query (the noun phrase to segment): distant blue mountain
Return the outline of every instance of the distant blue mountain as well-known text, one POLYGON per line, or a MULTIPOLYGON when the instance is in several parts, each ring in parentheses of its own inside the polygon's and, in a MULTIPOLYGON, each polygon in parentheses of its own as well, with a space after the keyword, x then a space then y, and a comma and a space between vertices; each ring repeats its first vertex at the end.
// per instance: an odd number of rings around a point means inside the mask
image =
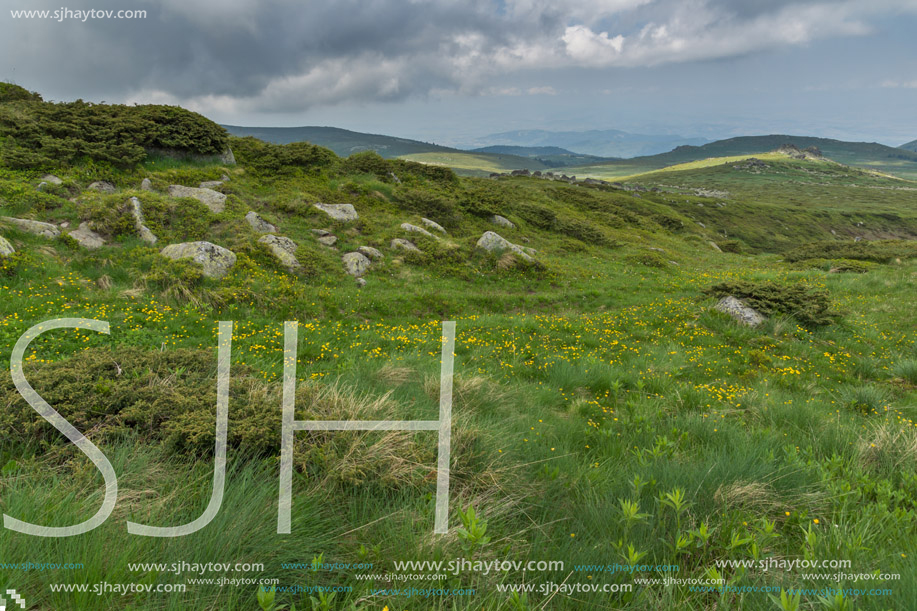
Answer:
POLYGON ((676 135, 657 135, 635 134, 617 130, 560 131, 538 130, 517 130, 487 135, 476 139, 459 148, 477 149, 495 146, 534 147, 555 147, 564 149, 569 152, 600 157, 613 157, 626 158, 651 155, 667 152, 684 145, 700 146, 711 141, 704 138, 687 138, 676 135))

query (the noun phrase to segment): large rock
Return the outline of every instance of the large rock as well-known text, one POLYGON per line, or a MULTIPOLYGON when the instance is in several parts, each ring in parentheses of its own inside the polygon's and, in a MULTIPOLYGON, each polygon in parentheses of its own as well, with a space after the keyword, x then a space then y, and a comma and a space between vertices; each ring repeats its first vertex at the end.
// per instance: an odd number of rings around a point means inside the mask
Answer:
POLYGON ((413 243, 408 240, 397 238, 391 241, 390 247, 394 250, 403 250, 411 252, 421 252, 413 243))
POLYGON ((421 220, 423 224, 432 229, 441 233, 446 234, 446 230, 440 225, 434 221, 426 218, 422 218, 421 220))
POLYGON ((331 204, 317 203, 313 205, 318 209, 324 212, 333 219, 338 221, 347 222, 358 220, 358 215, 353 205, 349 204, 331 204))
POLYGON ((302 267, 295 254, 299 246, 289 238, 282 236, 277 236, 269 234, 259 238, 258 242, 267 245, 276 259, 288 269, 293 270, 302 267))
POLYGON ((82 222, 77 230, 71 231, 68 235, 79 243, 79 245, 87 249, 92 250, 98 249, 105 244, 101 236, 93 231, 87 222, 82 222))
POLYGON ((129 201, 130 205, 130 210, 135 222, 135 227, 142 241, 143 241, 152 245, 156 243, 158 239, 149 228, 145 226, 142 211, 141 201, 136 197, 131 197, 129 201))
POLYGON ((384 258, 384 256, 382 252, 375 248, 367 246, 362 246, 358 248, 358 252, 362 253, 362 254, 371 259, 376 260, 384 258))
POLYGON ((213 278, 219 278, 225 275, 236 262, 236 254, 229 250, 206 241, 190 242, 167 245, 161 252, 162 255, 173 260, 189 259, 201 267, 204 275, 213 278))
POLYGON ((251 211, 245 215, 245 219, 255 232, 267 234, 276 232, 277 228, 272 224, 266 221, 254 211, 251 211))
POLYGON ((0 237, 0 257, 6 257, 16 252, 11 243, 1 236, 0 237))
POLYGON ((3 216, 0 219, 14 225, 21 230, 48 238, 57 238, 60 234, 60 230, 55 225, 47 223, 26 219, 22 219, 3 216))
POLYGON ((52 184, 57 185, 61 185, 64 181, 55 175, 51 174, 47 174, 41 177, 41 181, 52 184))
POLYGON ((361 276, 369 269, 371 262, 366 256, 358 252, 351 252, 343 255, 342 260, 348 274, 357 277, 361 276))
POLYGON ((203 188, 188 187, 180 185, 170 185, 168 189, 169 195, 173 197, 191 197, 203 203, 214 213, 221 213, 225 208, 226 195, 218 192, 211 189, 203 188))
POLYGON ((766 317, 733 296, 727 295, 721 299, 714 307, 715 310, 722 312, 730 316, 740 323, 751 327, 755 327, 765 321, 766 317))
POLYGON ((96 191, 107 194, 115 193, 116 189, 115 185, 110 182, 106 181, 97 181, 88 185, 87 189, 96 191))
POLYGON ((144 178, 141 183, 140 188, 141 190, 150 192, 154 191, 153 186, 152 188, 152 183, 149 178, 144 178))
POLYGON ((317 240, 320 244, 333 249, 338 239, 336 236, 328 234, 330 235, 326 235, 318 237, 317 240))
MULTIPOLYGON (((486 231, 478 241, 476 246, 489 252, 510 251, 527 261, 534 261, 533 257, 521 247, 510 242, 501 236, 491 231, 486 231)), ((533 252, 535 250, 527 249, 533 252)))
POLYGON ((402 230, 413 233, 417 233, 431 238, 438 239, 438 238, 426 230, 418 226, 408 223, 402 223, 400 227, 402 230))
POLYGON ((515 225, 511 221, 504 217, 500 215, 493 215, 490 220, 493 224, 510 229, 514 229, 515 225))

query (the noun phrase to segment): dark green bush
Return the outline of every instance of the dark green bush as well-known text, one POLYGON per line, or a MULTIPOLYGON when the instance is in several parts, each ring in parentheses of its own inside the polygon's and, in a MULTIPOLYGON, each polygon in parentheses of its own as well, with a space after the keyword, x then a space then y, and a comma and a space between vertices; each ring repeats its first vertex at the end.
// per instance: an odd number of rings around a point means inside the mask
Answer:
POLYGON ((334 165, 338 160, 337 156, 331 150, 304 142, 299 142, 283 145, 269 143, 250 136, 242 138, 232 138, 230 144, 237 162, 262 174, 287 174, 297 169, 324 168, 334 165))
POLYGON ((830 298, 826 290, 815 289, 800 283, 787 285, 766 281, 761 282, 747 281, 728 281, 709 287, 704 293, 719 298, 730 295, 742 300, 757 311, 770 316, 779 314, 790 315, 806 326, 821 326, 834 323, 838 316, 831 308, 830 298))
POLYGON ((814 242, 800 246, 784 254, 784 259, 789 262, 796 262, 808 259, 844 259, 887 263, 897 258, 903 259, 917 257, 917 241, 890 240, 848 242, 832 241, 814 242))

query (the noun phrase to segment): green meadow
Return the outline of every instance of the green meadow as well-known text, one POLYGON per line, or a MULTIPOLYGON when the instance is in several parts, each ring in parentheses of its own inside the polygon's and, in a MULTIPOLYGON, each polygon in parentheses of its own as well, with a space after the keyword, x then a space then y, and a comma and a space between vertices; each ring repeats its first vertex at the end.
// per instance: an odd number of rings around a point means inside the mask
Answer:
MULTIPOLYGON (((105 453, 118 476, 118 503, 106 522, 88 535, 45 539, 0 529, 0 585, 22 593, 31 609, 308 609, 515 609, 910 609, 917 596, 917 346, 913 310, 917 263, 917 191, 910 181, 831 163, 761 155, 767 167, 746 171, 736 159, 648 174, 629 180, 645 192, 527 178, 458 177, 447 169, 362 153, 343 160, 328 151, 231 139, 238 164, 155 156, 126 166, 78 155, 58 166, 0 168, 0 215, 71 225, 87 222, 106 242, 90 251, 65 234, 50 240, 0 220, 0 233, 17 252, 0 260, 0 353, 6 363, 19 337, 32 326, 63 316, 109 321, 110 334, 61 329, 39 336, 26 351, 25 376, 38 393, 105 453), (296 417, 303 420, 434 420, 439 411, 442 321, 456 321, 449 533, 433 534, 438 439, 426 431, 310 431, 295 434, 291 534, 277 534, 284 321, 298 321, 296 417), (129 536, 126 521, 163 527, 185 524, 200 516, 211 498, 215 441, 217 322, 233 321, 226 490, 220 511, 205 528, 181 538, 129 536), (234 251, 237 261, 223 278, 207 278, 195 264, 162 257, 161 246, 203 239, 234 251), (244 218, 252 210, 298 245, 294 272, 278 262, 244 218), (216 214, 196 199, 169 197, 168 185, 220 180, 226 208, 216 214), (752 329, 711 308, 724 292, 737 293, 768 316, 752 329), (381 250, 358 285, 340 259, 363 245, 381 250), (536 251, 531 261, 512 251, 486 252, 475 245, 486 230, 536 251), (125 204, 137 196, 157 245, 141 241, 125 204), (358 220, 336 222, 313 204, 353 204, 358 220), (433 237, 403 230, 402 222, 422 226, 421 218, 434 219, 446 232, 433 237), (405 562, 441 562, 462 570, 396 567, 405 562), (241 569, 192 570, 208 563, 245 564, 241 569), (546 570, 522 570, 529 561, 561 561, 546 570), (86 188, 99 179, 114 183, 113 194, 86 188), (411 239, 418 252, 392 249, 394 239, 411 239), (333 248, 318 242, 316 229, 338 237, 333 248), (63 182, 36 189, 49 170, 63 182), (512 221, 514 229, 492 224, 495 213, 512 221), (29 564, 76 564, 80 567, 22 568, 29 564), (496 561, 522 564, 474 571, 496 561), (132 584, 127 594, 103 584, 132 584)), ((21 398, 6 366, 0 374, 0 505, 7 516, 50 527, 79 523, 96 513, 105 491, 99 470, 21 398)))

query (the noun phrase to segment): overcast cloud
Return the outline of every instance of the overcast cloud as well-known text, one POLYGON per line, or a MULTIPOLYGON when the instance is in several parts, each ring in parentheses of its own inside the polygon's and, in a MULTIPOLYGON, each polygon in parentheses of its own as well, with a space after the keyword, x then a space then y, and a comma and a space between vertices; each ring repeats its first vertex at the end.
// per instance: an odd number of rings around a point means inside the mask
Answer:
MULTIPOLYGON (((68 9, 146 9, 147 19, 70 21, 13 19, 9 11, 0 15, 0 79, 18 82, 54 98, 182 104, 221 120, 300 121, 346 105, 400 104, 425 99, 473 99, 508 95, 565 98, 565 72, 580 71, 584 80, 602 81, 613 75, 633 79, 646 72, 676 66, 689 70, 698 65, 796 49, 801 54, 823 42, 866 40, 881 36, 883 23, 917 23, 917 0, 772 0, 500 0, 366 0, 145 0, 127 6, 123 0, 68 0, 68 9)), ((914 44, 903 50, 913 69, 882 74, 872 85, 878 89, 912 91, 917 75, 914 44)), ((32 0, 13 0, 12 10, 61 8, 32 0)))

